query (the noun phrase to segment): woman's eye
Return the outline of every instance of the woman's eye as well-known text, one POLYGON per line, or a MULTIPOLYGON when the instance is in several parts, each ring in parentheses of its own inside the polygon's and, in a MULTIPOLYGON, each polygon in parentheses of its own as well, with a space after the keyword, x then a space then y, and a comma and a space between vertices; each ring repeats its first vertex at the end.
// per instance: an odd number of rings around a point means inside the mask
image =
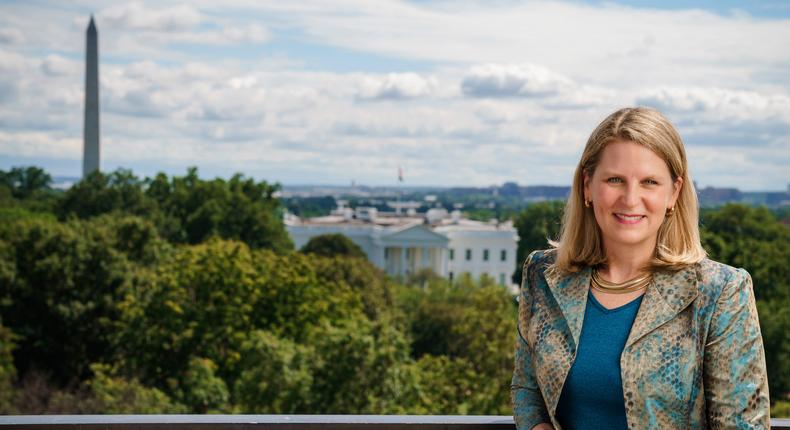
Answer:
POLYGON ((644 181, 646 184, 653 185, 657 185, 658 183, 658 182, 652 179, 647 179, 644 181))
POLYGON ((621 183, 622 181, 622 179, 617 177, 612 177, 608 179, 607 178, 607 182, 612 183, 621 183))

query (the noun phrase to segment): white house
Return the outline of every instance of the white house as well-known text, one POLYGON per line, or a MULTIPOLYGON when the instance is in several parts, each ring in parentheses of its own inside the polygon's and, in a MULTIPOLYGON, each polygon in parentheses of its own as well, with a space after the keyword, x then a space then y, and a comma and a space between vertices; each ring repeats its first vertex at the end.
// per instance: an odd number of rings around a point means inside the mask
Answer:
POLYGON ((516 249, 518 237, 512 223, 482 222, 462 219, 458 210, 449 215, 445 209, 432 209, 422 215, 411 209, 405 215, 399 212, 379 212, 374 208, 359 207, 353 210, 342 205, 329 216, 303 219, 290 215, 286 215, 285 224, 297 248, 304 246, 313 236, 338 233, 345 235, 361 248, 373 264, 394 276, 406 276, 427 267, 440 275, 451 279, 467 272, 476 278, 485 273, 503 285, 511 285, 511 276, 516 267, 516 249))

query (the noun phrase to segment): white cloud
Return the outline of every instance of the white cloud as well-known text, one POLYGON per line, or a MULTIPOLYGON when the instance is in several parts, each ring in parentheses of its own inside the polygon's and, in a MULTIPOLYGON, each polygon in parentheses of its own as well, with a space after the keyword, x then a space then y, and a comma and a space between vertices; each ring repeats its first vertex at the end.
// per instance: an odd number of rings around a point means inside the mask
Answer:
POLYGON ((361 79, 358 96, 362 99, 410 99, 427 96, 431 94, 437 86, 437 82, 435 77, 424 77, 414 73, 391 73, 384 76, 366 76, 361 79))
MULTIPOLYGON (((152 7, 140 2, 134 2, 123 4, 116 4, 100 11, 96 17, 97 25, 101 33, 103 27, 113 33, 136 34, 140 42, 166 46, 176 43, 215 45, 223 45, 243 43, 262 43, 270 39, 271 35, 268 29, 259 23, 249 23, 231 22, 205 13, 188 4, 152 7)), ((121 38, 122 45, 130 45, 135 48, 136 42, 128 39, 121 38)))
MULTIPOLYGON (((718 147, 728 147, 728 154, 735 149, 747 152, 747 148, 770 147, 775 151, 775 162, 790 162, 790 100, 788 94, 766 94, 754 91, 735 90, 712 87, 661 87, 652 89, 647 89, 636 96, 636 103, 657 108, 674 120, 687 144, 718 147)), ((762 171, 765 166, 757 167, 759 163, 752 161, 754 169, 762 171)))
POLYGON ((784 190, 788 184, 788 179, 786 167, 789 155, 786 145, 783 152, 777 153, 776 148, 744 148, 737 151, 722 151, 721 148, 709 146, 693 146, 688 148, 690 172, 701 188, 708 186, 727 186, 745 189, 784 190), (778 158, 785 163, 774 162, 778 158), (760 168, 755 171, 756 165, 760 168))
POLYGON ((19 44, 24 41, 24 37, 22 33, 19 29, 12 27, 8 27, 4 28, 0 28, 0 44, 10 45, 19 44))
POLYGON ((257 24, 251 24, 242 26, 228 25, 223 26, 220 33, 222 37, 218 39, 226 43, 251 42, 264 42, 270 39, 270 32, 264 27, 257 24))
POLYGON ((0 51, 0 104, 8 104, 16 102, 25 84, 25 78, 30 76, 31 71, 30 62, 23 56, 13 52, 7 51, 0 51))
POLYGON ((483 122, 494 125, 506 123, 515 120, 518 114, 517 110, 510 106, 500 102, 484 100, 475 107, 474 110, 476 114, 483 122))
POLYGON ((0 73, 18 75, 25 69, 27 61, 25 57, 12 51, 0 51, 0 73))
POLYGON ((566 77, 552 72, 544 67, 528 64, 523 65, 503 64, 487 64, 472 68, 470 72, 463 80, 461 84, 464 95, 478 97, 549 97, 558 95, 565 91, 573 91, 574 83, 566 77))
MULTIPOLYGON (((646 104, 660 108, 676 123, 688 145, 694 172, 701 183, 746 188, 784 188, 790 156, 790 52, 783 47, 790 38, 788 21, 719 16, 700 11, 650 11, 609 5, 600 7, 554 2, 480 4, 473 2, 444 4, 392 1, 342 0, 338 3, 227 0, 221 4, 202 0, 186 3, 92 3, 99 28, 101 55, 102 153, 109 165, 123 165, 145 175, 162 168, 181 173, 187 165, 198 165, 205 175, 240 171, 266 179, 290 182, 337 182, 392 183, 398 165, 406 166, 408 184, 485 185, 514 179, 523 184, 566 184, 589 133, 605 115, 625 105, 646 104), (734 153, 726 164, 720 157, 734 153)), ((66 8, 0 7, 0 28, 18 28, 19 32, 0 54, 0 154, 6 157, 55 157, 77 161, 81 154, 85 17, 66 8)))
POLYGON ((790 122, 790 97, 786 94, 763 94, 755 91, 733 90, 724 88, 708 87, 659 87, 639 93, 636 98, 637 103, 654 106, 659 109, 673 112, 686 113, 700 113, 715 114, 719 119, 730 118, 746 120, 753 119, 777 119, 790 122))
POLYGON ((65 76, 74 74, 81 69, 84 65, 78 62, 70 60, 58 55, 50 54, 41 62, 40 69, 47 75, 55 77, 56 76, 65 76))
MULTIPOLYGON (((756 85, 752 80, 753 73, 775 69, 776 64, 788 64, 790 53, 786 48, 790 35, 790 20, 770 20, 736 16, 722 16, 700 10, 652 10, 613 5, 597 6, 568 2, 470 2, 443 4, 356 0, 333 2, 331 9, 318 0, 303 2, 262 2, 250 7, 302 29, 312 41, 360 51, 416 60, 464 63, 527 63, 538 64, 576 80, 584 79, 594 83, 615 82, 622 88, 636 89, 651 85, 682 81, 689 84, 756 85)), ((779 83, 789 84, 790 77, 773 74, 779 83)))
POLYGON ((581 85, 567 77, 535 64, 486 64, 472 67, 470 71, 464 76, 460 84, 462 93, 466 96, 480 98, 523 98, 536 100, 548 109, 573 109, 586 108, 604 105, 613 99, 615 92, 609 89, 587 85, 581 85))
POLYGON ((204 19, 203 15, 190 5, 184 4, 156 9, 148 7, 139 1, 125 4, 117 4, 103 10, 97 15, 97 21, 109 28, 117 29, 174 32, 195 29, 204 19))
POLYGON ((41 157, 45 155, 49 157, 69 159, 81 158, 82 139, 73 137, 56 137, 49 133, 43 132, 31 132, 11 133, 0 130, 0 155, 6 155, 28 157, 41 157))

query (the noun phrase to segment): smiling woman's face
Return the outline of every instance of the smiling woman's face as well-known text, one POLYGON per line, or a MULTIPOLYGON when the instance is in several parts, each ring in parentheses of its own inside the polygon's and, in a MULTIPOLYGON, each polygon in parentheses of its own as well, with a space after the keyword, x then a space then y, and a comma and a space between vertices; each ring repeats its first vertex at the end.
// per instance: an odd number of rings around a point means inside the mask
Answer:
POLYGON ((605 249, 609 251, 617 251, 618 247, 632 250, 643 247, 652 251, 655 247, 659 228, 665 219, 667 209, 675 205, 683 180, 679 178, 673 183, 668 166, 660 157, 648 148, 629 141, 619 140, 610 143, 603 149, 599 163, 591 177, 584 175, 584 187, 585 199, 591 201, 597 223, 601 230, 605 249))

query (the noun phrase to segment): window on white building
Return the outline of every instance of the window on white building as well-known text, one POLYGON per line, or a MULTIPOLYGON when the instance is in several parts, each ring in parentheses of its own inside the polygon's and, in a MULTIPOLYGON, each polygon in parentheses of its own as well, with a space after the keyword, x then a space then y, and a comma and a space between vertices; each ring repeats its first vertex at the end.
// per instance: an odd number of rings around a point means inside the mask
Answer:
POLYGON ((466 261, 471 261, 472 259, 472 249, 468 249, 467 247, 465 257, 466 261))
POLYGON ((505 284, 505 280, 506 274, 504 273, 500 273, 499 282, 500 285, 504 286, 505 284))
POLYGON ((451 282, 453 279, 453 273, 454 272, 450 271, 448 273, 448 278, 451 282))
POLYGON ((500 255, 500 260, 504 262, 507 258, 507 250, 503 249, 502 248, 500 255))
POLYGON ((488 249, 484 249, 483 252, 483 261, 489 261, 489 251, 488 249))
POLYGON ((454 260, 454 249, 450 248, 452 249, 449 249, 449 259, 450 261, 454 260))

